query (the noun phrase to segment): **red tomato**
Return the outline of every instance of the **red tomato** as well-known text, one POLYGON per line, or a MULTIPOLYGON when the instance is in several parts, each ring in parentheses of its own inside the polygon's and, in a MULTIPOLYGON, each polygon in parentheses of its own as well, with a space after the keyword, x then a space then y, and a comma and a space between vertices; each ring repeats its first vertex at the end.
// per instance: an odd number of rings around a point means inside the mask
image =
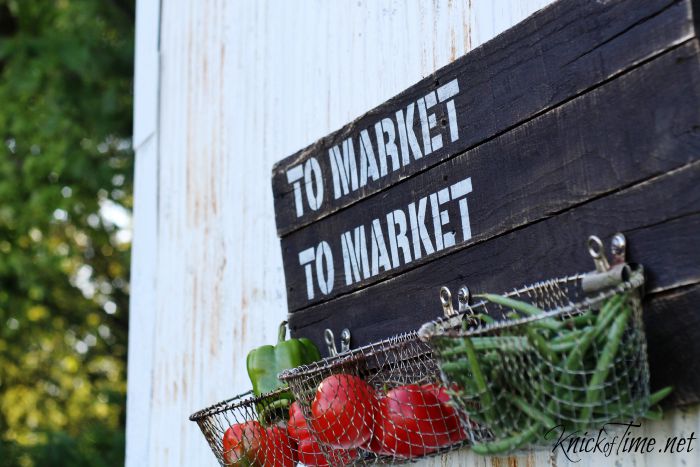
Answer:
POLYGON ((291 404, 289 411, 289 420, 287 424, 287 430, 290 437, 297 441, 308 438, 310 435, 306 421, 303 416, 299 403, 296 401, 291 404))
POLYGON ((374 389, 360 378, 352 375, 342 374, 336 374, 328 377, 321 382, 311 405, 311 412, 312 416, 311 425, 319 440, 323 443, 335 448, 346 449, 357 448, 368 442, 372 435, 378 402, 374 389))
POLYGON ((438 438, 438 442, 441 447, 450 444, 465 440, 467 437, 467 433, 462 427, 456 410, 453 406, 449 404, 450 397, 447 392, 447 387, 432 384, 421 386, 425 389, 432 391, 437 394, 438 399, 442 405, 442 413, 444 424, 439 426, 441 433, 437 434, 438 438))
POLYGON ((347 465, 359 457, 359 452, 354 449, 350 450, 326 448, 326 454, 324 455, 318 443, 312 440, 307 440, 299 444, 298 451, 298 458, 299 462, 307 466, 320 467, 326 467, 340 465, 347 465), (327 458, 332 461, 330 465, 327 458))
POLYGON ((387 398, 383 396, 379 401, 378 411, 379 417, 375 422, 373 435, 369 442, 364 445, 363 448, 378 455, 392 455, 396 454, 389 448, 390 441, 387 439, 389 435, 385 430, 386 418, 386 414, 388 413, 387 404, 387 398))
POLYGON ((308 440, 299 443, 298 448, 298 456, 299 462, 307 466, 322 467, 326 467, 330 466, 316 441, 308 440))
POLYGON ((287 427, 289 436, 299 444, 297 449, 299 462, 308 466, 321 467, 325 467, 329 466, 326 455, 331 459, 333 465, 344 464, 348 464, 354 459, 358 457, 358 452, 354 450, 335 449, 327 447, 325 456, 319 445, 312 436, 309 430, 300 408, 298 402, 294 402, 290 407, 290 415, 287 427))
POLYGON ((262 446, 263 458, 265 467, 294 467, 296 464, 296 450, 292 440, 288 436, 287 431, 284 427, 276 426, 266 428, 262 446))
POLYGON ((440 388, 433 385, 408 385, 391 389, 380 402, 380 416, 375 428, 374 435, 367 448, 374 453, 408 458, 424 455, 435 451, 439 448, 466 438, 454 409, 443 403, 440 388))
POLYGON ((223 442, 224 459, 228 466, 237 466, 263 467, 262 447, 265 442, 265 431, 257 421, 251 421, 233 425, 227 429, 223 437, 223 442))

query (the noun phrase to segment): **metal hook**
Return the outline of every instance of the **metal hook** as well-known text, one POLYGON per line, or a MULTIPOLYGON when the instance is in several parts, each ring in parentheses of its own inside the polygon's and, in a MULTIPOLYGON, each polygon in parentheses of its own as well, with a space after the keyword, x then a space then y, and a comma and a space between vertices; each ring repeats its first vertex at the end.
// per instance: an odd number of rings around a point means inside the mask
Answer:
POLYGON ((324 334, 324 339, 328 350, 329 356, 333 357, 338 355, 337 349, 335 343, 334 336, 333 332, 329 329, 325 329, 324 334))
POLYGON ((444 316, 448 318, 457 314, 454 309, 452 303, 451 292, 447 287, 443 286, 440 290, 440 298, 443 310, 444 316))
POLYGON ((613 237, 611 241, 611 248, 612 260, 613 264, 621 264, 626 262, 626 238, 624 234, 617 232, 613 237))
MULTIPOLYGON (((324 334, 324 339, 328 350, 329 356, 333 357, 339 355, 335 342, 334 334, 331 329, 325 329, 324 334)), ((344 328, 341 333, 341 343, 340 341, 341 348, 340 353, 346 352, 350 350, 351 334, 349 328, 344 328)))
POLYGON ((468 308, 470 299, 471 299, 471 295, 470 291, 468 287, 463 285, 460 288, 458 292, 458 312, 466 312, 468 308))
POLYGON ((588 238, 587 244, 589 253, 593 259, 597 272, 605 272, 610 269, 610 265, 605 255, 604 251, 604 247, 602 242, 599 237, 592 235, 588 238))
POLYGON ((350 349, 351 334, 349 329, 348 328, 344 328, 341 333, 341 353, 349 351, 350 349))

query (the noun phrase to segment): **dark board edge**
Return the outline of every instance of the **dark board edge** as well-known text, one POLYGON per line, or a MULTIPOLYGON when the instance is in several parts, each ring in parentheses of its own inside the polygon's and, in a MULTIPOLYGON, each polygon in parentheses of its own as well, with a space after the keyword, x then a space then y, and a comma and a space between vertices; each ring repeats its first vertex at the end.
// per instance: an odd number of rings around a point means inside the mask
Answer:
MULTIPOLYGON (((670 50, 642 66, 508 132, 410 179, 386 189, 382 193, 297 231, 282 239, 283 254, 289 311, 293 313, 382 282, 445 256, 518 228, 684 165, 700 156, 700 54, 697 40, 692 40, 670 50), (399 208, 467 176, 473 179, 474 190, 469 196, 472 237, 434 254, 345 286, 339 234, 361 223, 366 229, 369 240, 369 222, 375 217, 384 222, 380 214, 389 209, 399 208), (313 299, 307 299, 306 277, 297 257, 302 249, 316 245, 321 239, 330 241, 335 263, 332 289, 326 296, 317 290, 313 299), (654 109, 647 112, 639 112, 639 108, 654 109), (659 115, 663 116, 664 124, 659 124, 659 115)), ((453 227, 459 214, 452 208, 453 227)))
MULTIPOLYGON (((528 119, 540 112, 553 108, 572 96, 579 94, 602 82, 682 41, 695 36, 692 14, 686 10, 690 8, 687 1, 634 2, 630 1, 607 2, 604 7, 597 2, 583 2, 571 0, 561 0, 537 12, 527 19, 444 68, 437 71, 415 85, 342 128, 299 152, 275 164, 273 171, 273 188, 278 234, 283 236, 300 227, 356 202, 365 197, 379 192, 394 183, 421 171, 444 159, 452 156, 528 119), (570 63, 577 62, 577 68, 591 71, 586 79, 579 77, 572 70, 556 68, 553 63, 542 79, 531 82, 531 96, 524 100, 522 96, 495 102, 478 99, 480 105, 490 108, 476 116, 487 126, 481 129, 468 127, 459 130, 469 135, 460 141, 461 147, 456 146, 441 156, 421 159, 426 165, 411 165, 406 172, 392 172, 388 182, 373 188, 359 191, 357 196, 343 199, 341 203, 329 210, 322 210, 296 224, 282 221, 292 210, 278 202, 277 195, 282 191, 274 186, 283 168, 297 163, 319 149, 339 140, 386 112, 394 110, 423 91, 428 92, 435 88, 435 83, 454 70, 480 60, 480 65, 489 65, 489 55, 502 54, 528 34, 528 29, 541 29, 559 16, 565 17, 566 9, 600 8, 604 13, 623 6, 636 9, 651 8, 646 14, 608 36, 598 39, 593 46, 585 43, 585 37, 579 34, 572 43, 585 48, 568 59, 570 63), (660 13, 676 15, 664 30, 660 13), (511 113, 511 119, 496 117, 497 112, 511 113), (661 20, 660 30, 655 30, 650 24, 661 20), (638 55, 634 55, 635 47, 642 47, 638 55), (632 50, 620 56, 615 56, 628 48, 632 50), (563 81, 557 82, 559 76, 563 81)), ((512 80, 511 69, 496 76, 490 75, 486 80, 497 84, 499 80, 504 80, 504 90, 512 80)), ((548 64, 541 53, 534 57, 528 66, 537 68, 548 64)), ((484 94, 482 89, 477 86, 475 92, 484 94)), ((492 86, 483 81, 480 86, 492 86)), ((537 41, 534 48, 543 46, 537 41)))

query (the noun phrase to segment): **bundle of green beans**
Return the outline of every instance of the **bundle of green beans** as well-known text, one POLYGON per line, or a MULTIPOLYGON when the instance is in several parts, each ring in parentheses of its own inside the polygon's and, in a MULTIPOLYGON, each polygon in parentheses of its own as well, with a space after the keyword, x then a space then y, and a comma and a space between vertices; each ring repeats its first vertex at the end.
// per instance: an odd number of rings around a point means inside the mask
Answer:
MULTIPOLYGON (((472 420, 489 431, 489 439, 486 443, 474 438, 473 450, 480 454, 497 454, 515 450, 537 442, 537 438, 556 427, 569 431, 604 425, 609 422, 642 416, 660 418, 659 409, 648 410, 671 392, 670 387, 648 396, 644 339, 641 323, 631 322, 642 319, 633 313, 633 301, 631 295, 619 293, 609 298, 599 310, 588 310, 579 314, 536 319, 467 336, 434 336, 433 340, 444 375, 451 384, 452 396, 470 416, 472 420)), ((481 298, 511 311, 505 315, 510 320, 541 316, 545 311, 529 303, 500 295, 484 294, 481 298)), ((485 314, 475 316, 484 324, 494 323, 493 318, 485 314)))

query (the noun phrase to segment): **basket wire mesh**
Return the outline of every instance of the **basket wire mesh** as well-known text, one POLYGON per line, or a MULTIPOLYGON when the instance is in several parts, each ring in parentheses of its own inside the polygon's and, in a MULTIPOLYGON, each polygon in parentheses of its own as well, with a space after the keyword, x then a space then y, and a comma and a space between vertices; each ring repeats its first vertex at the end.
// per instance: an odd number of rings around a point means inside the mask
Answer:
POLYGON ((251 467, 273 466, 278 467, 294 467, 299 459, 296 441, 287 433, 287 420, 289 416, 289 406, 291 402, 288 398, 288 390, 284 388, 255 398, 250 391, 192 414, 189 419, 198 424, 212 451, 222 467, 240 466, 251 467))
POLYGON ((649 377, 645 336, 642 319, 641 294, 644 278, 641 266, 633 270, 625 264, 618 267, 624 277, 614 286, 605 287, 593 293, 583 291, 587 279, 595 276, 582 274, 537 283, 502 295, 482 295, 483 301, 465 308, 457 317, 442 319, 426 325, 418 332, 431 346, 439 363, 444 383, 452 388, 450 395, 466 416, 465 425, 475 452, 482 454, 498 454, 552 444, 563 430, 569 431, 603 427, 612 421, 628 421, 644 414, 649 408, 649 377))
POLYGON ((377 463, 398 463, 444 452, 466 444, 467 434, 459 422, 467 416, 459 417, 456 409, 448 403, 449 397, 440 382, 439 370, 429 346, 414 332, 397 336, 336 355, 315 363, 282 372, 279 379, 287 382, 300 406, 310 431, 318 441, 329 465, 365 465, 377 463))

